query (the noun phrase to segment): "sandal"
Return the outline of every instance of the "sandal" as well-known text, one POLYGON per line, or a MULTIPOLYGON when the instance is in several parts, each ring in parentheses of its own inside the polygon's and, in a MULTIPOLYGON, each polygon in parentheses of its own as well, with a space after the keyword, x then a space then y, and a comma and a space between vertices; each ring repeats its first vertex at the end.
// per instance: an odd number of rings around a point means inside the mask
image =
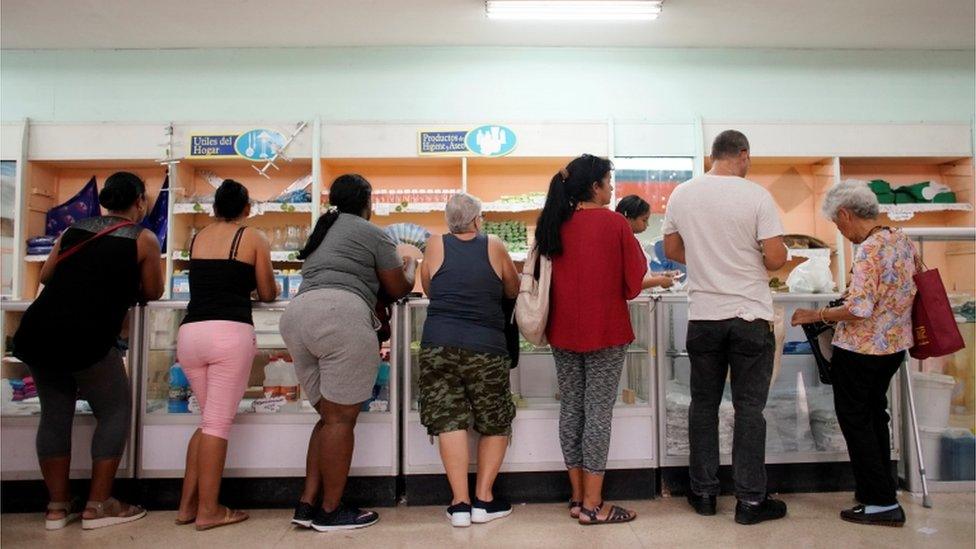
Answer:
POLYGON ((89 501, 86 506, 86 511, 93 510, 96 516, 93 518, 82 518, 82 528, 88 530, 118 525, 135 521, 145 517, 148 513, 142 507, 121 502, 114 498, 109 498, 104 501, 99 502, 89 501))
POLYGON ((612 505, 606 518, 602 519, 597 517, 603 506, 602 503, 592 510, 581 507, 579 524, 584 525, 613 524, 630 522, 636 518, 636 513, 625 509, 615 505, 612 505), (584 515, 588 520, 583 520, 584 515))
POLYGON ((579 519, 580 514, 580 510, 582 507, 582 501, 574 501, 570 500, 569 503, 570 517, 573 519, 579 519))
POLYGON ((204 531, 224 526, 240 523, 248 519, 249 515, 245 512, 233 510, 225 506, 225 511, 224 518, 218 522, 207 524, 196 524, 196 531, 204 531))
POLYGON ((45 514, 45 529, 49 531, 63 529, 69 524, 78 520, 81 516, 81 502, 78 498, 68 502, 50 502, 47 506, 47 512, 64 511, 64 516, 57 519, 48 519, 45 514))
POLYGON ((178 518, 174 520, 174 524, 178 526, 182 526, 192 524, 196 522, 196 517, 194 517, 187 519, 183 520, 178 518))

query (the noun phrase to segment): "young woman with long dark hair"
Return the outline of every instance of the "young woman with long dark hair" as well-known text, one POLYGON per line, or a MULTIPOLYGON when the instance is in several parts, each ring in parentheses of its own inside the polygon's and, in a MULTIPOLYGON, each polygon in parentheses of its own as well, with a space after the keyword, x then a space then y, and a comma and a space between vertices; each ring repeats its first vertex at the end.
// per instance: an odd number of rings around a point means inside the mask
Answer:
POLYGON ((547 337, 553 350, 560 393, 560 441, 572 488, 570 514, 583 525, 632 521, 637 513, 603 502, 602 491, 605 467, 609 445, 613 410, 627 346, 634 340, 627 301, 640 293, 647 263, 627 221, 621 215, 607 209, 612 197, 611 175, 612 163, 606 159, 586 154, 573 160, 552 178, 544 208, 537 223, 536 243, 540 253, 552 259, 552 277, 547 337))

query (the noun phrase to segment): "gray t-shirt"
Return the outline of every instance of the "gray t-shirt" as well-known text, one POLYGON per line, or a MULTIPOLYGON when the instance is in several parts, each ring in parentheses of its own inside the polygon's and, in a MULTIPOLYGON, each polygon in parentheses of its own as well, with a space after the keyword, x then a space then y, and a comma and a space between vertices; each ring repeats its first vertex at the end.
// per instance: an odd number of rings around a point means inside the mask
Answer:
POLYGON ((663 229, 664 234, 679 233, 685 245, 688 274, 690 320, 722 320, 734 318, 773 320, 773 305, 760 241, 783 235, 783 229, 776 204, 769 192, 758 184, 739 177, 709 175, 705 174, 681 184, 675 189, 668 202, 663 229))
POLYGON ((359 216, 342 213, 331 227, 321 245, 305 260, 302 270, 303 280, 298 293, 327 288, 346 290, 360 296, 369 304, 371 309, 375 307, 380 286, 376 270, 388 270, 400 267, 402 262, 398 255, 393 240, 380 228, 359 216))

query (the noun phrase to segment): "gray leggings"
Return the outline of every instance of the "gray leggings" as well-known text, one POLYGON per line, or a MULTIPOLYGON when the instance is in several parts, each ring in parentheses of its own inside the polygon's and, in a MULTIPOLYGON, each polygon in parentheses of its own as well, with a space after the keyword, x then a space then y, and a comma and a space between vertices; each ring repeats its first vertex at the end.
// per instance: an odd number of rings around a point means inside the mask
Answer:
POLYGON ((113 347, 105 357, 87 368, 73 372, 49 366, 31 369, 41 404, 41 418, 36 440, 37 455, 39 459, 70 457, 72 428, 78 393, 89 402, 96 420, 96 424, 91 447, 91 456, 93 460, 115 459, 121 457, 127 441, 130 426, 132 402, 128 377, 124 368, 121 352, 113 347))
POLYGON ((581 468, 587 473, 602 474, 605 469, 611 435, 612 415, 627 345, 583 353, 574 352, 553 348, 560 394, 560 416, 559 427, 562 450, 567 469, 581 468))

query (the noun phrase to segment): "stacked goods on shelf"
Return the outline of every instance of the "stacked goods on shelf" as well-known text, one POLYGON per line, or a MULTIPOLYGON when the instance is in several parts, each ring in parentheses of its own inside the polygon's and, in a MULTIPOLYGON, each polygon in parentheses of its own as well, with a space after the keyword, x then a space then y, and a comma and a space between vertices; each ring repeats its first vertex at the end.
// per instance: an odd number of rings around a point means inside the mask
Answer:
POLYGON ((518 195, 503 195, 497 201, 484 203, 483 206, 483 211, 490 212, 506 212, 526 211, 541 210, 545 204, 546 192, 529 192, 518 195))
POLYGON ((949 204, 956 203, 956 195, 948 186, 928 181, 894 187, 887 181, 880 179, 875 179, 867 183, 878 198, 880 204, 909 204, 926 203, 949 204))
POLYGON ((510 253, 523 253, 528 251, 528 233, 526 224, 520 221, 513 221, 493 222, 485 221, 483 229, 486 234, 496 236, 503 241, 506 247, 510 253))

